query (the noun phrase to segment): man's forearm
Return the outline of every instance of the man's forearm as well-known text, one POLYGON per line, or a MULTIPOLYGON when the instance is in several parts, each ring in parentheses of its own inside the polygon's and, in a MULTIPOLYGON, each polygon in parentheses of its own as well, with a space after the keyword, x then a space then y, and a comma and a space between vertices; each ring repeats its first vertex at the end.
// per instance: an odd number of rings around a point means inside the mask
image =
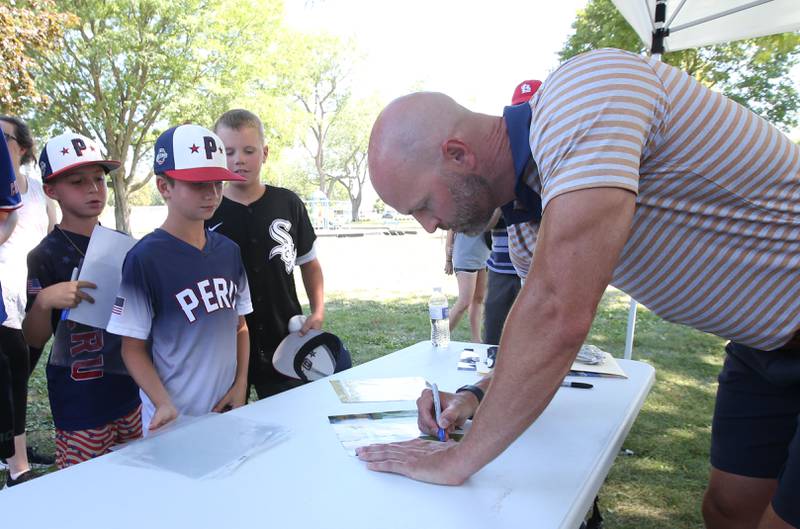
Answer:
POLYGON ((481 381, 481 386, 488 390, 475 416, 471 430, 459 447, 460 457, 464 459, 466 477, 483 467, 503 451, 536 420, 552 399, 562 379, 566 375, 583 339, 570 339, 560 333, 569 317, 560 310, 558 300, 548 300, 538 295, 532 303, 532 295, 525 300, 518 301, 508 318, 499 349, 502 351, 492 376, 481 381))
POLYGON ((604 291, 610 281, 621 251, 627 239, 635 205, 634 196, 627 191, 614 189, 600 189, 566 194, 552 200, 542 221, 534 257, 534 273, 522 289, 508 317, 498 350, 498 359, 488 392, 476 415, 471 431, 457 449, 464 466, 460 470, 464 479, 492 460, 515 440, 542 412, 554 395, 587 335, 604 291), (584 216, 573 215, 575 211, 583 212, 584 216))

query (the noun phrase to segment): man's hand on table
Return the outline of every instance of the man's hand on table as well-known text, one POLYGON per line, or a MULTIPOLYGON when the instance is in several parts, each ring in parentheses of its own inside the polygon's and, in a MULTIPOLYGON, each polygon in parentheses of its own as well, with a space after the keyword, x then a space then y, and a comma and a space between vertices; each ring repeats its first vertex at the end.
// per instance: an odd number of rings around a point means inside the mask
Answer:
MULTIPOLYGON (((449 485, 461 485, 472 472, 466 472, 459 463, 457 455, 458 444, 453 441, 444 442, 415 439, 409 441, 387 444, 376 444, 356 449, 356 454, 361 460, 366 461, 370 470, 397 473, 424 482, 449 485)), ((441 425, 449 434, 457 427, 463 425, 467 419, 473 416, 478 406, 477 398, 470 392, 453 393, 441 392, 440 396, 442 408, 441 425)), ((419 429, 424 433, 436 436, 439 427, 435 419, 432 391, 426 388, 417 401, 419 429)))
POLYGON ((387 444, 378 444, 357 448, 356 455, 363 461, 367 462, 367 466, 370 470, 395 473, 420 481, 431 483, 449 485, 460 485, 472 474, 460 469, 459 460, 457 455, 458 445, 455 441, 441 442, 415 439, 409 441, 387 444))

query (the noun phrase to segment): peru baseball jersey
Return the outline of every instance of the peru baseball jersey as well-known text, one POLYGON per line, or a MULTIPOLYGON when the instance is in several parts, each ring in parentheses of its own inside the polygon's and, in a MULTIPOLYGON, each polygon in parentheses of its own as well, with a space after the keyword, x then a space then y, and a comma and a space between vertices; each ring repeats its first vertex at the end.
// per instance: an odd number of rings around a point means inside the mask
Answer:
MULTIPOLYGON (((238 316, 252 312, 249 288, 239 249, 233 242, 222 236, 206 230, 206 246, 201 250, 158 228, 136 244, 127 254, 123 267, 121 284, 108 327, 109 332, 148 341, 153 365, 180 414, 197 415, 208 413, 230 388, 235 378, 238 316)), ((147 396, 141 391, 143 426, 147 428, 154 413, 154 406, 147 396)))

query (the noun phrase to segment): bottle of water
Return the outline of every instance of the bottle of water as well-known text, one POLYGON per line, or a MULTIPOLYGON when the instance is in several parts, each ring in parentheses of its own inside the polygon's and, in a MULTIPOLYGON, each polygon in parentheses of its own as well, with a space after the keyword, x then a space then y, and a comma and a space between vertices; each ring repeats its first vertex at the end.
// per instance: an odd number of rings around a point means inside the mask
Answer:
POLYGON ((436 286, 429 301, 429 312, 431 324, 431 343, 434 348, 447 348, 450 342, 449 315, 448 301, 441 288, 436 286))

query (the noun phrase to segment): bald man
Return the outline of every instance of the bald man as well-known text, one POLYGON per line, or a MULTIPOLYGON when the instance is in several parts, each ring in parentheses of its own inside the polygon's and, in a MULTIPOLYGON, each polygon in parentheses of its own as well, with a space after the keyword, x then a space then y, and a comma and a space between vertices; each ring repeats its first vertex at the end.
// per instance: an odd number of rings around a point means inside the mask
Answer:
MULTIPOLYGON (((422 481, 458 485, 504 451, 541 413, 553 397, 587 335, 601 297, 609 283, 621 289, 664 318, 729 339, 713 420, 710 482, 702 505, 707 528, 786 528, 800 525, 800 432, 800 339, 800 148, 764 120, 671 66, 619 50, 603 49, 574 57, 553 73, 527 105, 506 107, 503 118, 473 113, 443 94, 419 93, 400 98, 386 107, 375 123, 368 148, 371 180, 381 198, 400 212, 413 215, 428 232, 447 228, 470 233, 483 230, 495 207, 503 206, 508 224, 518 226, 509 236, 511 258, 530 266, 527 280, 506 322, 495 372, 474 386, 443 396, 442 427, 451 428, 474 415, 471 431, 460 443, 410 442, 361 448, 357 453, 373 470, 397 472, 422 481)), ((436 432, 429 391, 418 400, 421 430, 436 432)))

